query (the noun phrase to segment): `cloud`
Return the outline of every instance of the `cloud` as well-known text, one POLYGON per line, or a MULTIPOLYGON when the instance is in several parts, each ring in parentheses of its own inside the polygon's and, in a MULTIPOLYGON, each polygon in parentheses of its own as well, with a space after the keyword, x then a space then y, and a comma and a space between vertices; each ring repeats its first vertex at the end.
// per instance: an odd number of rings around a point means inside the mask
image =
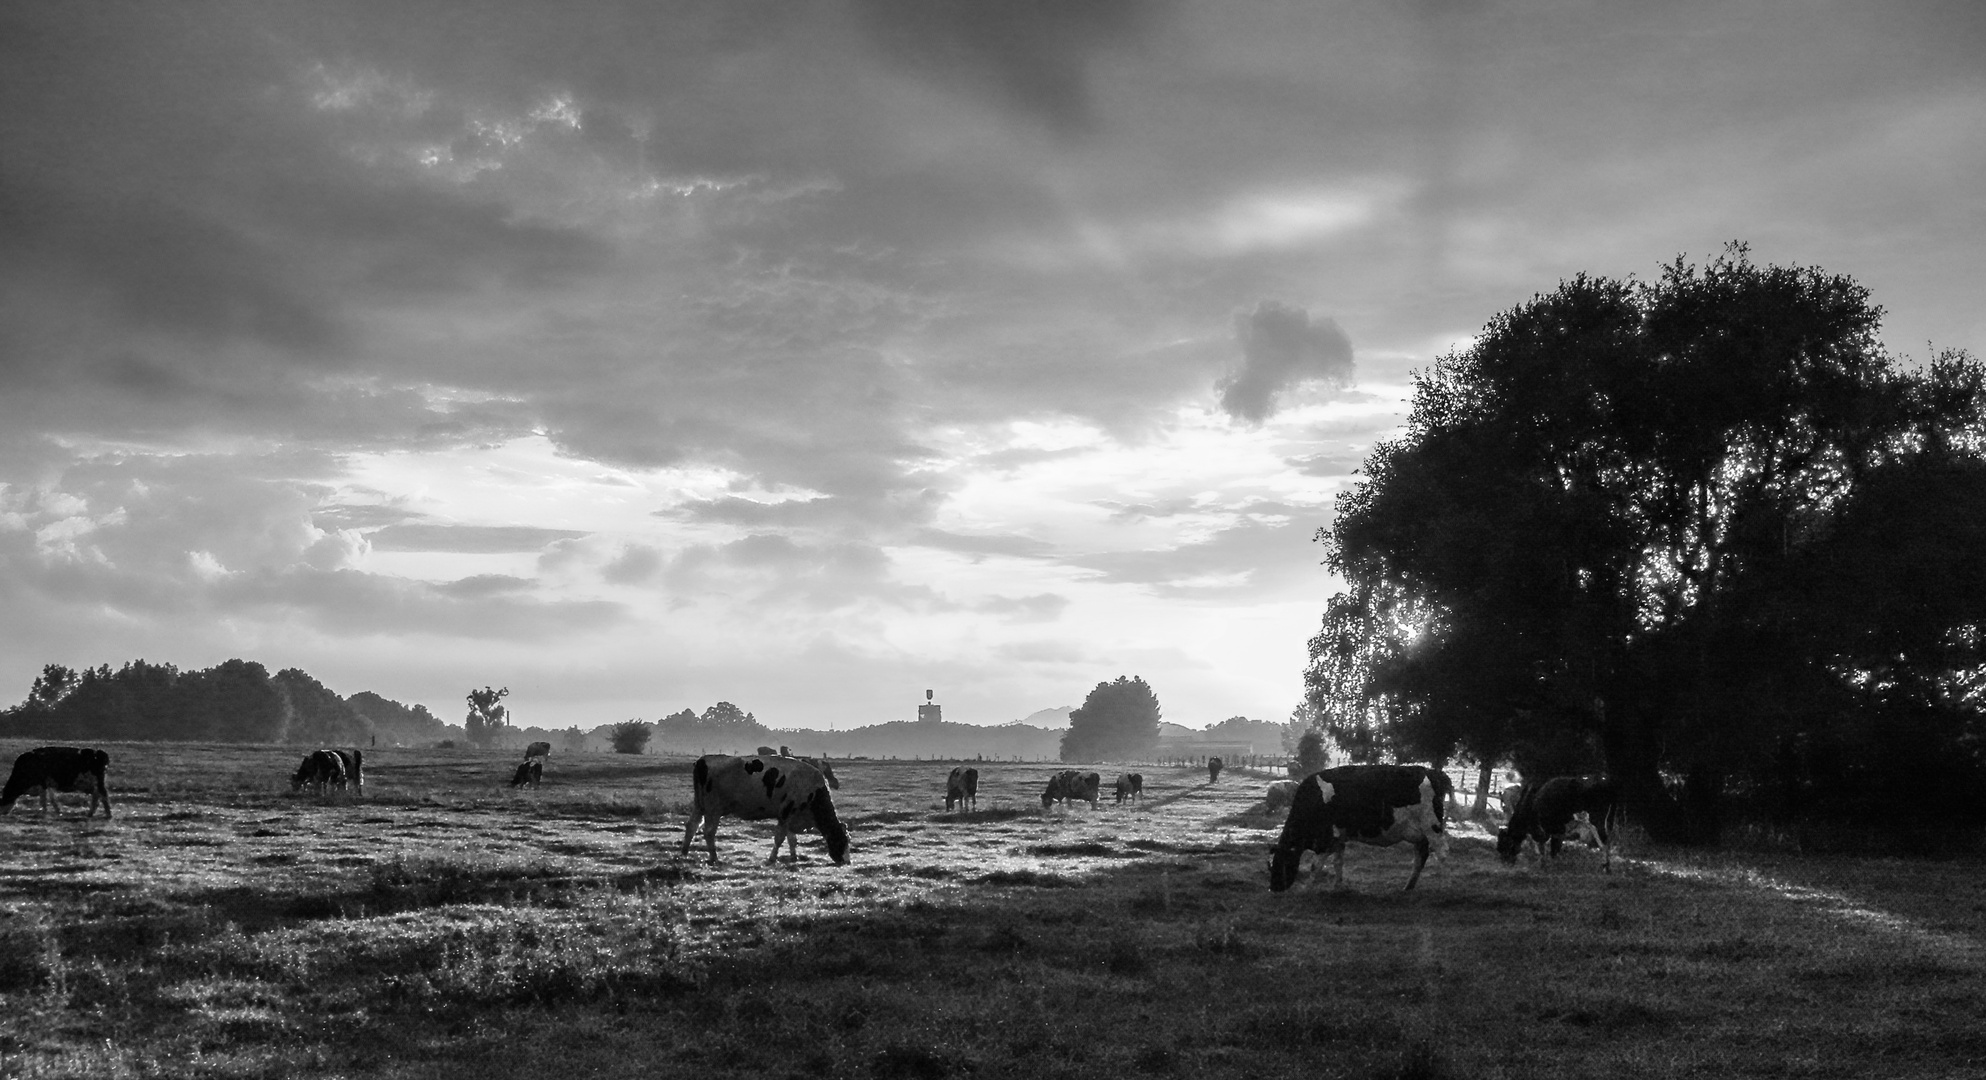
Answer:
POLYGON ((1326 318, 1313 322, 1305 310, 1272 301, 1261 301, 1253 312, 1235 316, 1235 335, 1243 353, 1241 366, 1217 384, 1221 408, 1234 418, 1260 423, 1276 411, 1278 395, 1304 382, 1319 381, 1337 388, 1349 384, 1353 374, 1352 343, 1334 320, 1326 318))
POLYGON ((1166 5, 1132 0, 1071 0, 1049 4, 1019 4, 990 0, 859 0, 867 28, 889 56, 930 80, 988 91, 1013 108, 1034 117, 1059 134, 1072 135, 1090 131, 1096 122, 1088 79, 1089 64, 1100 52, 1133 44, 1143 36, 1166 5))
POLYGON ((492 526, 405 523, 384 526, 369 535, 374 550, 409 552, 442 552, 468 554, 539 552, 560 541, 577 539, 586 535, 583 531, 525 526, 492 526))

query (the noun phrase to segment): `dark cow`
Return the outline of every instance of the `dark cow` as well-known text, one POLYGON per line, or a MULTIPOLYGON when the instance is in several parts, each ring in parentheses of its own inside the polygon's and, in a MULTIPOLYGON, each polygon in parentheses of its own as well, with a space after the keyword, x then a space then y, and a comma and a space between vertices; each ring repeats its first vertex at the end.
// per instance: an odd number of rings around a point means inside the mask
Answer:
POLYGON ((297 771, 292 777, 292 791, 299 791, 308 786, 315 785, 317 794, 322 796, 332 787, 343 787, 346 783, 344 759, 336 750, 320 749, 305 755, 297 771))
POLYGON ((1208 762, 1209 780, 1210 784, 1217 782, 1224 765, 1223 761, 1220 757, 1216 756, 1210 758, 1208 762))
POLYGON ((757 749, 757 755, 764 757, 781 756, 776 749, 768 746, 761 745, 757 749))
POLYGON ((537 787, 541 785, 543 770, 543 758, 532 757, 521 762, 516 769, 511 782, 513 788, 523 786, 537 787))
POLYGON ((0 814, 10 813, 16 801, 25 795, 39 792, 44 815, 52 810, 59 817, 61 813, 59 802, 54 797, 55 792, 87 792, 91 795, 85 818, 92 816, 100 802, 108 819, 111 813, 105 776, 110 755, 99 749, 62 746, 46 746, 25 751, 15 761, 0 797, 0 814))
POLYGON ((1073 770, 1063 770, 1050 779, 1042 796, 1042 805, 1045 810, 1059 800, 1066 804, 1073 801, 1087 801, 1093 809, 1099 808, 1100 774, 1093 772, 1083 773, 1073 770))
POLYGON ((1116 803, 1120 805, 1129 797, 1135 802, 1141 801, 1143 782, 1142 773, 1125 773, 1118 776, 1115 783, 1116 803))
POLYGON ((976 810, 976 799, 979 771, 975 768, 961 765, 954 768, 948 776, 945 808, 949 812, 957 804, 967 810, 976 810))
POLYGON ((831 860, 838 865, 848 862, 849 834, 836 812, 827 778, 821 770, 803 760, 787 757, 706 755, 693 766, 693 808, 685 830, 681 852, 686 855, 700 822, 703 826, 711 864, 717 864, 715 837, 719 819, 727 814, 749 820, 775 819, 777 826, 770 861, 775 863, 782 841, 789 846, 790 862, 797 862, 797 833, 815 828, 822 833, 831 860))
POLYGON ((1337 884, 1343 886, 1343 854, 1348 840, 1382 846, 1411 842, 1416 848, 1416 861, 1405 890, 1414 888, 1431 850, 1445 850, 1444 810, 1453 785, 1442 771, 1420 766, 1392 765, 1348 765, 1316 772, 1299 784, 1284 830, 1273 850, 1269 866, 1272 891, 1285 891, 1297 879, 1304 850, 1336 856, 1337 884))
POLYGON ((1530 785, 1504 828, 1497 833, 1497 851, 1505 862, 1514 863, 1526 839, 1537 844, 1541 869, 1547 865, 1546 848, 1554 859, 1566 840, 1578 841, 1603 850, 1603 870, 1610 873, 1611 841, 1620 819, 1618 785, 1606 778, 1560 776, 1538 785, 1530 785))
POLYGON ((527 745, 524 755, 526 759, 546 757, 551 753, 551 744, 547 741, 535 741, 527 745))
POLYGON ((344 782, 339 786, 348 788, 355 794, 362 795, 364 786, 363 755, 361 750, 354 748, 347 750, 342 749, 331 751, 338 755, 344 767, 344 782))

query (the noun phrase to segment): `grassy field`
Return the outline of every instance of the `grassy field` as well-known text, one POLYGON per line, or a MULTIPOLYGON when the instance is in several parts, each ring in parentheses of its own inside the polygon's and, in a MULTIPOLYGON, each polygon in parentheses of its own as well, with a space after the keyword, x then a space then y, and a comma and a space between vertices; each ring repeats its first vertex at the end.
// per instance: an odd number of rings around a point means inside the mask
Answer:
POLYGON ((687 759, 554 754, 540 790, 509 790, 510 754, 436 750, 370 752, 364 799, 291 795, 298 748, 110 745, 115 819, 43 818, 30 799, 0 824, 0 1076, 650 1077, 1095 1077, 1113 1075, 1372 1077, 1986 1077, 1986 875, 1979 861, 1923 862, 1631 849, 1609 876, 1583 851, 1550 873, 1500 864, 1481 828, 1460 826, 1448 859, 1403 896, 1408 850, 1356 848, 1347 859, 1347 889, 1312 883, 1272 896, 1264 861, 1281 821, 1259 811, 1266 774, 1147 768, 1143 804, 1042 812, 1037 797, 1050 765, 983 764, 978 812, 943 812, 944 763, 840 762, 837 801, 853 832, 852 863, 836 868, 810 835, 796 867, 766 867, 771 827, 725 822, 718 868, 678 853, 688 796, 687 759))

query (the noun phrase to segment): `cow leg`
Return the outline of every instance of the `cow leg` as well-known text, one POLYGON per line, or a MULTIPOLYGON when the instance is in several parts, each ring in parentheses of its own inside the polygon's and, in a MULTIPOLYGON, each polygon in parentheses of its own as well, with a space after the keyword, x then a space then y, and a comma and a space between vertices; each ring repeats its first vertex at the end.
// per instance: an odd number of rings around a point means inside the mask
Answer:
POLYGON ((1343 865, 1345 853, 1348 844, 1341 840, 1336 844, 1335 859, 1335 887, 1341 890, 1344 886, 1344 876, 1343 865))
POLYGON ((1430 845, 1426 838, 1415 841, 1416 859, 1413 871, 1403 891, 1410 891, 1416 883, 1427 861, 1430 849, 1430 845))
POLYGON ((686 825, 679 854, 686 855, 692 842, 700 817, 699 813, 693 808, 686 825))
POLYGON ((776 864, 780 848, 790 835, 783 823, 777 826, 770 856, 768 860, 768 864, 776 864))
POLYGON ((90 809, 86 816, 92 815, 99 800, 101 801, 106 821, 111 817, 110 801, 108 796, 107 785, 103 780, 98 779, 93 787, 90 809))
POLYGON ((709 864, 713 866, 718 865, 718 861, 715 844, 715 836, 718 824, 718 816, 714 813, 707 812, 704 817, 704 834, 709 856, 709 864))

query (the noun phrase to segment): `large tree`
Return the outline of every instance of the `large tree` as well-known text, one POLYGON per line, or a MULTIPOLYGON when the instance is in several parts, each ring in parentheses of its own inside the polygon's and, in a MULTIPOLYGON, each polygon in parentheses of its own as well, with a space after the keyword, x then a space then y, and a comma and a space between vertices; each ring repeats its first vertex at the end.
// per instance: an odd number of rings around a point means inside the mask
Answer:
POLYGON ((1896 576, 1938 579, 1954 566, 1954 551, 1928 542, 1976 516, 1983 387, 1979 363, 1955 352, 1915 370, 1887 355, 1876 336, 1881 312, 1854 281, 1813 269, 1758 266, 1737 245, 1701 269, 1679 260, 1641 285, 1581 276, 1494 318, 1474 342, 1418 374, 1406 434, 1374 448, 1358 485, 1339 498, 1337 523, 1318 535, 1349 588, 1330 603, 1305 682, 1325 728, 1355 756, 1514 758, 1535 773, 1604 766, 1626 781, 1659 833, 1709 833, 1717 794, 1737 774, 1752 786, 1813 733, 1867 725, 1883 710, 1944 728, 1944 747, 1974 722, 1986 585, 1960 573, 1923 619, 1884 618, 1893 605, 1844 599, 1896 576), (1663 774, 1687 776, 1695 813, 1667 815, 1663 774), (1881 535, 1925 538, 1913 547, 1884 546, 1881 535), (1870 698, 1876 684, 1895 689, 1886 703, 1870 698))
POLYGON ((1066 762, 1136 759, 1148 756, 1157 741, 1161 711, 1157 696, 1141 677, 1119 676, 1115 681, 1098 683, 1081 705, 1070 713, 1071 726, 1061 739, 1059 757, 1066 762))

